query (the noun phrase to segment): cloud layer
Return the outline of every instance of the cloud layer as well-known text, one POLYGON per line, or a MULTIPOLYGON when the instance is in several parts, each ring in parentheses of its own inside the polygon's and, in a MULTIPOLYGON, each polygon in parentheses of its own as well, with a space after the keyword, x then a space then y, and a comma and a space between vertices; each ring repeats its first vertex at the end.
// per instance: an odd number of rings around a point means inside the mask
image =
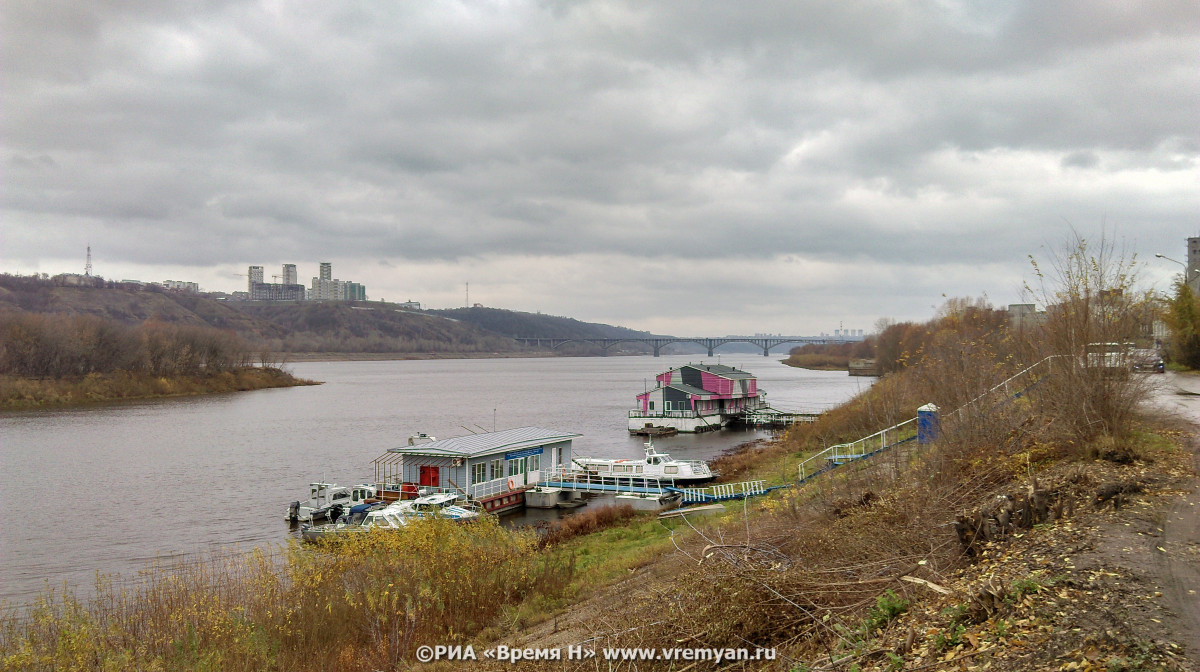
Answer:
MULTIPOLYGON (((110 277, 196 280, 209 289, 237 289, 246 264, 297 263, 302 279, 316 274, 317 261, 335 261, 335 275, 367 284, 370 297, 460 306, 470 281, 473 301, 676 333, 803 332, 869 327, 880 316, 924 319, 942 295, 990 295, 998 303, 1015 302, 1028 255, 1064 239, 1072 227, 1088 236, 1104 228, 1146 258, 1158 251, 1181 259, 1185 237, 1200 234, 1200 5, 1191 2, 929 3, 299 2, 120 3, 39 0, 7 2, 3 10, 4 113, 0 119, 4 271, 79 271, 85 244, 93 245, 97 272, 110 277)), ((1147 266, 1148 278, 1162 282, 1179 268, 1147 266)))

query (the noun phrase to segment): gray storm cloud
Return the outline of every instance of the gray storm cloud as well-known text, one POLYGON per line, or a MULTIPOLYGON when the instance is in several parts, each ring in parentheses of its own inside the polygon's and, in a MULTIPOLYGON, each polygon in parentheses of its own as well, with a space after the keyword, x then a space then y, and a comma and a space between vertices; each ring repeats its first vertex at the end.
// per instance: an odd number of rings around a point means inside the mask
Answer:
MULTIPOLYGON (((361 259, 358 279, 394 295, 404 267, 442 263, 460 278, 464 264, 518 274, 529 257, 568 267, 593 254, 648 274, 683 273, 695 291, 736 297, 739 291, 782 313, 814 297, 747 274, 735 283, 701 270, 721 263, 776 268, 785 255, 820 268, 919 269, 922 282, 873 287, 881 296, 838 299, 846 311, 867 324, 893 305, 926 306, 929 292, 979 293, 970 265, 993 265, 1011 286, 1024 270, 1025 256, 1072 225, 1087 231, 1104 223, 1148 253, 1175 250, 1196 227, 1200 104, 1200 5, 1191 2, 917 3, 347 2, 88 3, 8 1, 2 10, 5 111, 1 121, 5 266, 51 270, 90 240, 123 275, 167 267, 209 278, 247 263, 361 259)), ((554 293, 507 282, 496 304, 591 307, 586 319, 622 319, 621 305, 596 298, 597 285, 567 273, 554 293)), ((642 313, 699 319, 678 295, 637 282, 642 313)), ((419 286, 436 297, 459 291, 419 286)))

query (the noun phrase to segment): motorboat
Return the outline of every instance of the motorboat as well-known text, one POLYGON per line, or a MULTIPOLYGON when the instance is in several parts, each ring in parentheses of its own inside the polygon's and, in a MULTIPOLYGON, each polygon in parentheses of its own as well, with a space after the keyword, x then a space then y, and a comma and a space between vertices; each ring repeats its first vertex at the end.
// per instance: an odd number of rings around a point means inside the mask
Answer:
POLYGON ((307 503, 293 501, 289 506, 284 519, 293 524, 327 521, 334 522, 350 512, 351 508, 363 504, 379 501, 378 494, 375 486, 368 484, 361 484, 353 486, 339 486, 335 483, 321 482, 310 483, 310 498, 307 503))
POLYGON ((398 503, 407 506, 406 515, 414 518, 441 517, 464 522, 479 518, 483 512, 479 506, 454 493, 443 492, 425 495, 412 500, 398 503))
POLYGON ((361 521, 348 515, 344 521, 324 525, 308 524, 301 527, 301 538, 305 541, 314 541, 344 534, 358 533, 375 529, 392 530, 401 529, 414 520, 437 517, 466 522, 479 518, 483 513, 477 504, 466 502, 453 493, 435 493, 410 500, 398 501, 383 505, 371 505, 363 511, 361 521))
POLYGON ((373 529, 394 530, 406 527, 411 518, 409 514, 411 502, 394 502, 386 505, 375 504, 363 512, 361 520, 356 520, 350 516, 348 521, 322 525, 308 524, 301 526, 301 540, 311 542, 347 534, 366 532, 373 529))
POLYGON ((705 482, 713 479, 716 475, 705 462, 698 460, 674 460, 668 454, 656 452, 652 438, 644 444, 645 456, 641 459, 618 459, 576 458, 572 460, 576 467, 594 477, 615 481, 638 480, 648 479, 688 484, 705 482))

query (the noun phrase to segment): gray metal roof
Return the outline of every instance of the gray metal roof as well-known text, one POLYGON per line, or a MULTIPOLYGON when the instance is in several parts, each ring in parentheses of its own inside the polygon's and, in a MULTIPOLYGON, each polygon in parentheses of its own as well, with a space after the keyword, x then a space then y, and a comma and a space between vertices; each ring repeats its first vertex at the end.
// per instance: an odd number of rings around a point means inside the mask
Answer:
POLYGON ((693 396, 716 396, 718 393, 682 383, 672 383, 663 387, 671 388, 693 396))
POLYGON ((582 436, 581 434, 560 431, 531 426, 494 432, 443 439, 428 443, 390 448, 388 452, 393 453, 466 457, 516 450, 563 441, 582 436))
POLYGON ((724 377, 733 379, 754 378, 753 374, 725 365, 715 364, 717 365, 705 364, 688 364, 687 366, 703 370, 710 373, 724 377))

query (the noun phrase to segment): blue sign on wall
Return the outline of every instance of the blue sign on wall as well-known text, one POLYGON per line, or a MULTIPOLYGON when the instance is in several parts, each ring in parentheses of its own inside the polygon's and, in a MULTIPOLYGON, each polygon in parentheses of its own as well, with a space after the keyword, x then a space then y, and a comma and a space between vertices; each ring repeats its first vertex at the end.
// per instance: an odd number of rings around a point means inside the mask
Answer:
POLYGON ((543 447, 538 447, 536 448, 531 448, 505 453, 504 460, 511 460, 534 455, 541 455, 543 452, 543 447))

